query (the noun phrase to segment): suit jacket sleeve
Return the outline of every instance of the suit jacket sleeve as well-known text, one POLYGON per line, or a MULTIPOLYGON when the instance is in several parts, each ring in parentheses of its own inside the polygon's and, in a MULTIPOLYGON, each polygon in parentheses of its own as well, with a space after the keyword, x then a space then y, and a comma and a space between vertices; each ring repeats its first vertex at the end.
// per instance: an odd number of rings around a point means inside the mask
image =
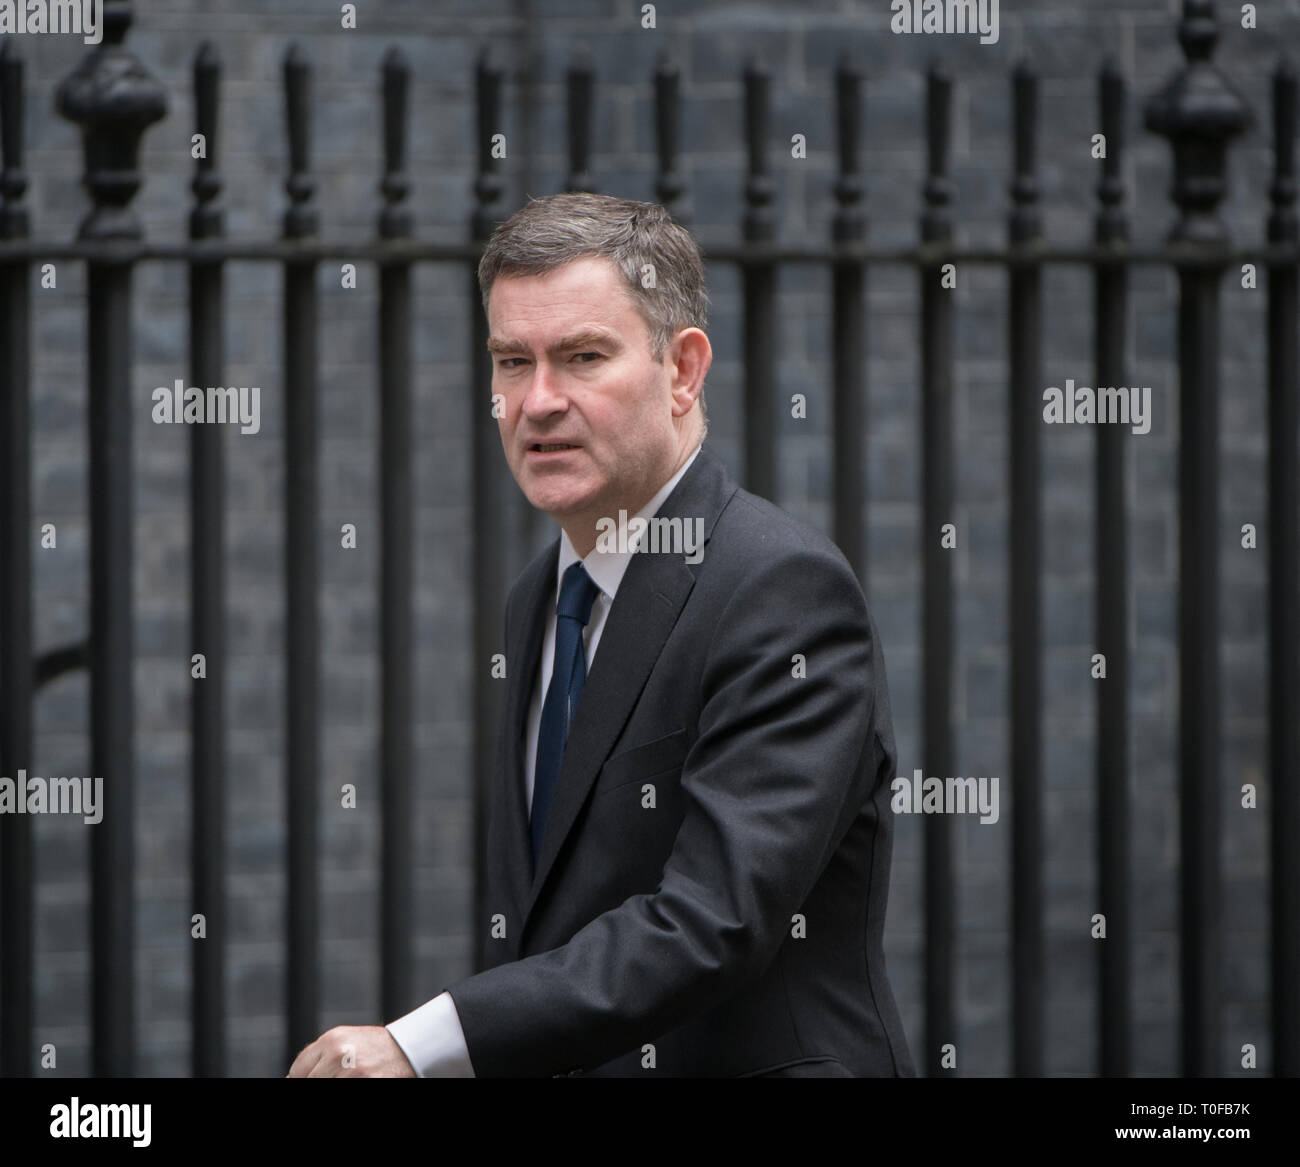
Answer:
POLYGON ((477 1076, 541 1076, 594 1067, 642 1045, 724 999, 770 964, 827 861, 882 774, 874 721, 877 675, 882 668, 861 588, 845 560, 833 548, 807 547, 748 564, 716 622, 700 679, 699 722, 681 774, 685 813, 657 891, 631 897, 585 925, 560 947, 492 968, 449 986, 477 1076), (806 676, 797 676, 796 655, 806 660, 806 676))

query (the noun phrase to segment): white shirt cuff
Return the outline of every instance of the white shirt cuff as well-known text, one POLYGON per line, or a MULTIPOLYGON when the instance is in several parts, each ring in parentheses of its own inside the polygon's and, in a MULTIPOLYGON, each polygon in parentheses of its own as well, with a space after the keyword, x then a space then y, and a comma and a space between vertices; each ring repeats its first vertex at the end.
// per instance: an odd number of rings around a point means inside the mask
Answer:
POLYGON ((406 1015, 390 1023, 385 1027, 400 1047, 419 1077, 475 1077, 460 1021, 451 994, 443 992, 406 1015))

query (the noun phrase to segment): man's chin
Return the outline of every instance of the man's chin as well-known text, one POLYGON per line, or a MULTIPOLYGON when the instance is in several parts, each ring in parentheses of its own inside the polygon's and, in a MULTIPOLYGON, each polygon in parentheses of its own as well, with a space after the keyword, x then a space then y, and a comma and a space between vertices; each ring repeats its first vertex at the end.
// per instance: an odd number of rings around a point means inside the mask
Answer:
POLYGON ((563 488, 557 483, 531 482, 524 491, 525 496, 532 507, 549 515, 559 521, 571 516, 582 514, 591 508, 595 500, 596 492, 590 489, 563 488))

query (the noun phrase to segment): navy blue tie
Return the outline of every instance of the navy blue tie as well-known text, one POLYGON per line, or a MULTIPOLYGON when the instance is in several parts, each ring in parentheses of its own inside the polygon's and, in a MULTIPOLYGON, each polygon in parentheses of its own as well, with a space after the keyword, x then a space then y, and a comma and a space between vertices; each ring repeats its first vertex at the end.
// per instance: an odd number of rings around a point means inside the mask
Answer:
POLYGON ((531 838, 534 863, 540 852, 547 817, 553 798, 569 727, 578 707, 586 678, 586 661, 583 632, 599 589, 578 560, 564 572, 558 598, 553 671, 542 709, 538 739, 531 818, 531 838))

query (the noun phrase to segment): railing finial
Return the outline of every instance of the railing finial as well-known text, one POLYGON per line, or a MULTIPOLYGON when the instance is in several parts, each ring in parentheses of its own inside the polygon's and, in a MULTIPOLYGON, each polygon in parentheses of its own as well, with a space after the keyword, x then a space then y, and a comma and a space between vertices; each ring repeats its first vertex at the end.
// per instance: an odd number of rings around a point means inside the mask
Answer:
POLYGON ((834 194, 837 204, 832 223, 832 238, 838 242, 852 243, 864 241, 866 233, 866 218, 863 205, 864 189, 859 163, 862 118, 861 103, 862 71, 849 49, 844 49, 838 58, 835 77, 837 134, 839 159, 839 173, 834 186, 834 194))
POLYGON ((1273 124, 1274 170, 1270 190, 1271 209, 1268 221, 1268 240, 1275 243, 1295 243, 1298 235, 1296 206, 1297 194, 1296 162, 1297 100, 1297 71, 1285 54, 1279 61, 1273 76, 1273 124))
POLYGON ((1037 240, 1041 234, 1041 219, 1037 168, 1038 79, 1027 58, 1021 58, 1013 70, 1013 134, 1014 176, 1010 188, 1012 203, 1009 226, 1011 244, 1026 244, 1037 240))
POLYGON ((500 158, 494 149, 496 136, 501 133, 500 117, 503 70, 489 44, 480 52, 476 67, 476 118, 478 134, 478 170, 474 185, 475 206, 471 221, 471 230, 475 240, 487 240, 494 228, 495 205, 504 192, 504 182, 500 172, 500 158))
POLYGON ((23 94, 23 61, 12 39, 8 36, 0 46, 0 239, 25 238, 29 229, 28 213, 22 202, 27 186, 27 178, 23 166, 24 145, 23 130, 24 99, 23 94))
POLYGON ((1226 151, 1229 140, 1251 127, 1254 119, 1244 99, 1209 60, 1218 36, 1212 0, 1185 0, 1178 36, 1188 62, 1145 105, 1145 127, 1170 140, 1174 155, 1174 179, 1171 196, 1181 213, 1171 234, 1170 241, 1216 244, 1226 243, 1227 231, 1216 211, 1226 191, 1226 151))
POLYGON ((772 205, 775 194, 774 183, 768 172, 767 143, 770 126, 770 109, 769 104, 770 74, 755 53, 746 57, 743 76, 748 171, 744 191, 745 211, 742 223, 743 238, 749 243, 763 243, 772 241, 775 235, 775 217, 772 205))
POLYGON ((1102 245, 1120 244, 1127 240, 1128 230, 1127 219, 1123 209, 1124 187, 1121 175, 1125 99, 1125 82, 1116 60, 1112 55, 1105 60, 1098 79, 1101 125, 1105 146, 1102 174, 1096 189, 1099 205, 1096 221, 1095 240, 1102 245))
POLYGON ((204 41, 196 53, 193 66, 193 82, 195 106, 195 129, 204 139, 204 153, 196 162, 196 170, 190 187, 196 199, 190 218, 190 234, 193 239, 215 238, 222 234, 223 215, 217 201, 222 189, 222 181, 216 167, 219 102, 218 93, 221 65, 218 53, 211 41, 204 41))
POLYGON ((298 44, 290 44, 285 56, 283 66, 289 151, 290 174, 284 185, 291 202, 285 212, 283 234, 286 239, 300 239, 314 237, 319 229, 319 212, 312 202, 317 184, 310 173, 310 116, 311 68, 306 56, 298 44))
POLYGON ((926 122, 927 158, 927 175, 923 190, 924 209, 921 219, 921 238, 923 242, 946 242, 952 239, 952 215, 950 207, 955 188, 947 173, 951 122, 952 77, 946 66, 937 59, 930 62, 927 72, 926 122))
POLYGON ((106 0, 103 15, 103 39, 57 89, 56 104, 57 113, 81 127, 85 162, 85 183, 94 205, 79 227, 81 239, 139 239, 144 231, 130 204, 143 182, 138 165, 140 144, 146 128, 166 116, 167 105, 165 89, 122 44, 132 20, 131 4, 125 0, 106 0))
POLYGON ((585 192, 594 191, 589 169, 593 98, 594 73, 590 51, 585 43, 580 41, 574 47, 566 77, 569 160, 569 174, 566 184, 567 192, 585 192))
POLYGON ((656 198, 680 225, 689 225, 693 214, 678 160, 680 129, 680 70, 667 49, 661 49, 657 57, 654 77, 656 138, 658 159, 658 170, 655 186, 656 198))
POLYGON ((412 212, 405 202, 412 187, 406 173, 406 134, 410 73, 409 63, 400 48, 395 46, 386 53, 382 68, 382 90, 384 129, 384 172, 380 187, 384 202, 379 221, 379 235, 386 239, 405 238, 411 234, 413 222, 412 212))

